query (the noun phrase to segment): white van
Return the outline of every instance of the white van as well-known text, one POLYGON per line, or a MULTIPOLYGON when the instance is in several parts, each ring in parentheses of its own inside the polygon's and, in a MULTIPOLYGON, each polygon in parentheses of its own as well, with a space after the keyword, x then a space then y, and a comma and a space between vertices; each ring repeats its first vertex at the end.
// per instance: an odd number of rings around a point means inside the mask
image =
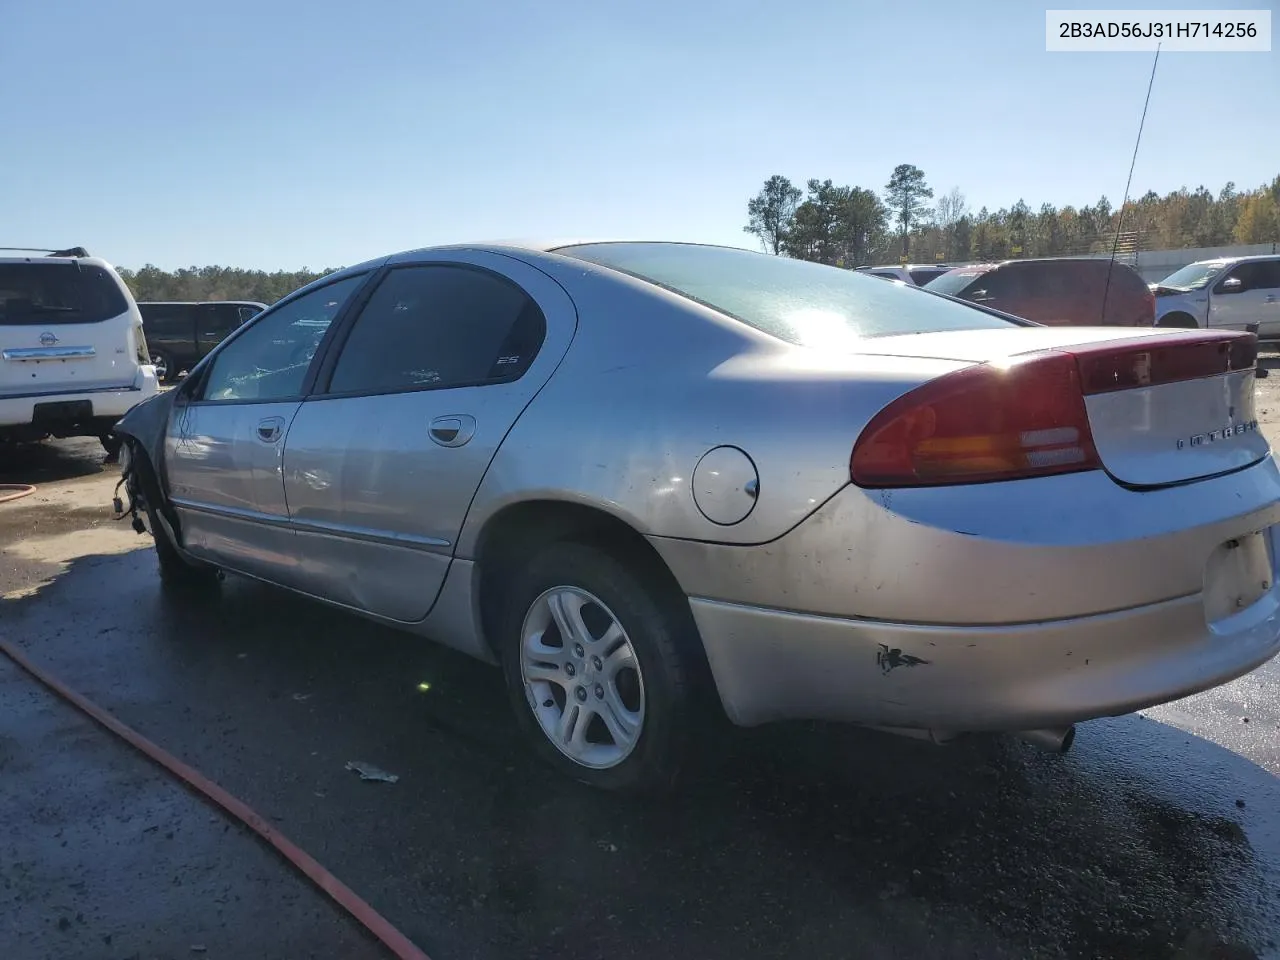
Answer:
POLYGON ((50 437, 97 436, 112 459, 120 446, 112 431, 116 422, 134 406, 157 393, 157 380, 144 337, 141 316, 130 292, 111 265, 80 248, 58 251, 31 251, 39 256, 0 256, 0 443, 37 441, 50 437))

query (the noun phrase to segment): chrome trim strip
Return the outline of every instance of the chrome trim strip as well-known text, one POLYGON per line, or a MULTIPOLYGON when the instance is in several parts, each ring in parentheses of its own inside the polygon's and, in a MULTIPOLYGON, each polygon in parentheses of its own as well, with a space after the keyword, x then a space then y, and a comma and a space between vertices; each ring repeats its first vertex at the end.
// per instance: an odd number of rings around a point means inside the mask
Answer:
POLYGON ((197 502, 170 496, 170 501, 174 506, 194 512, 276 526, 285 526, 290 524, 289 518, 285 516, 265 513, 258 511, 224 505, 214 505, 197 502))
POLYGON ((142 388, 131 385, 127 385, 100 387, 81 389, 70 389, 64 384, 58 388, 44 391, 17 393, 9 393, 0 391, 0 400, 26 399, 57 396, 73 399, 82 395, 113 393, 140 392, 142 388))
POLYGON ((96 357, 96 350, 92 345, 73 347, 49 347, 15 348, 4 349, 0 356, 5 360, 21 361, 59 359, 84 359, 96 357))
POLYGON ((413 549, 426 549, 433 552, 453 546, 451 541, 438 538, 376 530, 368 528, 323 521, 292 519, 288 517, 235 507, 199 503, 171 496, 170 500, 175 506, 196 512, 276 526, 291 525, 298 533, 309 533, 413 549))
POLYGON ((293 525, 298 532, 333 536, 373 543, 412 548, 425 548, 434 551, 451 546, 451 541, 432 537, 384 531, 344 524, 322 521, 293 519, 293 525))

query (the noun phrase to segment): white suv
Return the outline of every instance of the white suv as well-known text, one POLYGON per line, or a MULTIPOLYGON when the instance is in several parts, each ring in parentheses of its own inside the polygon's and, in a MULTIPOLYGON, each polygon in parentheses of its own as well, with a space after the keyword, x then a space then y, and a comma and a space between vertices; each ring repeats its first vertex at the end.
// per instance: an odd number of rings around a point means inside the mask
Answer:
POLYGON ((0 256, 0 443, 44 440, 49 437, 97 436, 113 460, 120 444, 112 432, 115 423, 134 406, 157 393, 157 380, 144 337, 141 316, 130 292, 111 265, 79 248, 60 251, 31 251, 39 256, 0 256))

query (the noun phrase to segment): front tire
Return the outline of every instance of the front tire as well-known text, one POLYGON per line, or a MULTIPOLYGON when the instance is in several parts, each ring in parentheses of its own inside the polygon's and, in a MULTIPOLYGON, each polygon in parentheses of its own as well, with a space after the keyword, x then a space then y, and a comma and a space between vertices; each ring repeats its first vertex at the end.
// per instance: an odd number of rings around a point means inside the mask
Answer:
POLYGON ((147 507, 148 525, 152 533, 162 585, 168 589, 183 591, 203 591, 215 589, 219 581, 219 573, 217 568, 201 563, 193 564, 184 559, 171 542, 166 532, 158 523, 154 509, 147 507))
POLYGON ((510 698, 521 726, 542 758, 566 775, 591 786, 614 791, 643 792, 668 789, 676 782, 691 742, 693 662, 688 652, 696 639, 685 599, 638 570, 643 565, 624 563, 597 547, 565 542, 549 546, 533 557, 515 577, 502 619, 500 652, 510 698))
POLYGON ((146 515, 147 528, 153 538, 162 586, 182 590, 205 590, 215 587, 219 581, 219 570, 207 564, 189 562, 177 551, 157 515, 157 504, 163 501, 155 471, 145 453, 135 444, 131 444, 127 483, 129 494, 146 515))
POLYGON ((1158 324, 1161 327, 1183 329, 1198 329, 1199 325, 1195 318, 1189 314, 1181 312, 1174 312, 1161 318, 1158 324))

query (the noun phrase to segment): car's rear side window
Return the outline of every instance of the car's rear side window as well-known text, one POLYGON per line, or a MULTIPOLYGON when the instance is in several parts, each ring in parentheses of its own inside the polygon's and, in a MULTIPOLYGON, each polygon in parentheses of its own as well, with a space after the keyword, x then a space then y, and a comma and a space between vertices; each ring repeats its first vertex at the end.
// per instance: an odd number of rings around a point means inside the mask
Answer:
POLYGON ((535 302, 517 285, 484 270, 446 264, 397 267, 386 275, 356 318, 335 365, 328 390, 330 394, 377 393, 480 385, 512 381, 523 375, 541 347, 545 334, 545 318, 535 302))
POLYGON ((976 285, 980 278, 992 268, 982 267, 980 268, 958 268, 951 270, 928 282, 927 289, 934 292, 950 296, 962 297, 969 288, 976 285))
POLYGON ((558 248, 556 252, 611 268, 649 282, 706 305, 787 342, 810 347, 855 349, 860 338, 953 330, 1007 327, 1010 322, 976 309, 922 292, 911 286, 881 282, 865 273, 738 249, 684 244, 639 242, 590 244, 558 248))
POLYGON ((908 271, 909 275, 915 284, 922 286, 926 284, 947 272, 949 268, 923 268, 908 271))
POLYGON ((183 303, 142 303, 139 307, 145 329, 157 337, 180 338, 188 339, 194 336, 196 304, 183 303))
POLYGON ((128 312, 129 304, 116 279, 104 267, 74 263, 25 262, 21 263, 0 263, 0 324, 21 325, 43 325, 100 322, 128 312))

